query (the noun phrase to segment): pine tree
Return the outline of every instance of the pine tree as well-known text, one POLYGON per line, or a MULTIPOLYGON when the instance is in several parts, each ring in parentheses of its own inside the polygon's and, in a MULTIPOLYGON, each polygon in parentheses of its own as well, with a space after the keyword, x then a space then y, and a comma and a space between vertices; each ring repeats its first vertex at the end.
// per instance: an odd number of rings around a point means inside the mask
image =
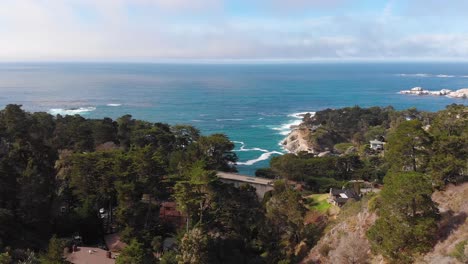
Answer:
POLYGON ((45 255, 41 258, 41 263, 46 264, 60 264, 65 263, 63 255, 64 249, 64 245, 63 241, 59 239, 54 235, 49 241, 48 249, 45 255))
POLYGON ((438 211, 435 203, 431 200, 432 186, 430 179, 421 173, 413 172, 401 172, 387 175, 384 180, 385 186, 381 193, 381 204, 378 210, 379 218, 368 232, 368 236, 371 242, 372 248, 386 257, 391 261, 398 263, 408 263, 412 261, 414 253, 420 253, 428 251, 432 246, 437 227, 438 211))
POLYGON ((143 244, 138 242, 136 239, 133 239, 130 244, 126 247, 124 249, 118 257, 116 261, 116 264, 140 264, 145 263, 145 252, 143 248, 143 244))
POLYGON ((405 121, 398 125, 394 131, 389 135, 385 156, 391 166, 392 171, 416 171, 423 172, 428 161, 431 141, 429 134, 423 130, 421 122, 418 120, 412 120, 410 121, 405 121))

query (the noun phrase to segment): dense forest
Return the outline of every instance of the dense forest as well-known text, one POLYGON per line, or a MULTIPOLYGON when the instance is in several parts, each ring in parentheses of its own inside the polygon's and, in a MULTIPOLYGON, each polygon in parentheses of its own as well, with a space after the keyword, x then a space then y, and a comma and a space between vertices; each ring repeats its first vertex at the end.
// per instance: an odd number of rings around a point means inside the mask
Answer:
POLYGON ((104 234, 117 232, 127 245, 117 259, 117 263, 298 263, 318 240, 330 221, 326 213, 314 209, 306 198, 306 194, 327 192, 332 187, 341 188, 351 180, 363 180, 385 187, 372 201, 380 218, 367 234, 373 250, 396 263, 411 262, 413 255, 427 251, 435 241, 434 235, 440 214, 429 197, 434 190, 443 189, 446 184, 466 182, 468 142, 468 108, 462 105, 452 105, 436 113, 421 112, 415 109, 397 111, 391 108, 374 108, 364 109, 357 107, 320 111, 314 117, 304 116, 304 124, 315 129, 310 140, 334 150, 325 158, 308 153, 288 154, 273 158, 270 167, 256 171, 258 176, 275 179, 274 189, 261 200, 257 198, 254 188, 247 185, 237 188, 218 179, 216 171, 235 171, 236 156, 233 143, 223 134, 203 135, 194 127, 185 125, 171 125, 135 120, 129 114, 114 120, 108 118, 93 120, 77 116, 65 116, 26 112, 18 105, 8 105, 0 113, 0 263, 64 263, 63 248, 72 243, 71 239, 78 234, 85 245, 102 246, 104 234), (185 218, 183 225, 174 225, 161 220, 158 211, 164 201, 173 201, 185 218), (386 143, 383 151, 369 149, 368 140, 379 139, 386 143), (175 246, 170 250, 163 250, 163 242, 167 237, 176 238, 175 246), (100 209, 110 212, 105 222, 100 216, 100 209), (303 189, 291 188, 291 181, 302 183, 303 189))
POLYGON ((246 186, 239 189, 219 181, 214 171, 235 171, 236 154, 232 152, 234 145, 225 135, 219 134, 204 136, 194 127, 181 125, 170 126, 165 124, 135 120, 129 115, 113 120, 106 118, 99 120, 91 120, 78 116, 52 116, 46 113, 30 113, 23 111, 19 105, 8 105, 0 114, 0 253, 0 263, 18 262, 37 263, 63 263, 61 253, 66 241, 79 233, 85 245, 101 245, 103 235, 108 232, 98 213, 101 208, 115 212, 113 229, 121 234, 122 240, 129 244, 129 249, 121 254, 117 261, 121 263, 152 263, 156 261, 152 253, 160 250, 165 237, 179 237, 178 251, 164 254, 162 263, 174 263, 178 261, 186 263, 269 263, 292 258, 297 243, 312 243, 314 227, 305 225, 302 220, 306 209, 298 202, 300 195, 279 182, 268 202, 263 204, 258 199, 253 188, 246 186), (161 201, 177 201, 178 209, 187 216, 187 225, 180 229, 160 221, 158 211, 161 201), (156 202, 143 201, 145 196, 156 202))

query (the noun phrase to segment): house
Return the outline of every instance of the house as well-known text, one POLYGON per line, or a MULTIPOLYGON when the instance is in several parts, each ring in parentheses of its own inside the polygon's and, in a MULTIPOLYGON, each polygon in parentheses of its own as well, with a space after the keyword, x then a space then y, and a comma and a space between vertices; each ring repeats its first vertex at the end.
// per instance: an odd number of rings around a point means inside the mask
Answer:
POLYGON ((351 199, 357 200, 361 199, 358 193, 352 189, 340 189, 330 188, 330 193, 329 202, 333 204, 340 207, 346 203, 347 201, 351 199))
POLYGON ((170 224, 176 227, 183 227, 186 221, 186 218, 181 212, 177 210, 177 206, 176 202, 170 201, 165 201, 161 203, 159 214, 159 218, 165 223, 170 224))
POLYGON ((370 148, 374 150, 383 150, 385 142, 384 142, 377 140, 371 140, 370 143, 370 148))

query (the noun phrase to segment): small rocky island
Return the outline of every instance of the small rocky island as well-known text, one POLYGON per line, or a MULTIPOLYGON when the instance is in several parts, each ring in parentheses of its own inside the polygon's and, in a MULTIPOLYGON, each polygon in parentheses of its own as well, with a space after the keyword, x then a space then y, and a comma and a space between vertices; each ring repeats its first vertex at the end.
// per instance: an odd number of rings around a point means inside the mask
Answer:
POLYGON ((453 98, 462 98, 466 99, 468 96, 468 88, 465 88, 454 91, 447 89, 442 89, 438 91, 434 91, 426 90, 421 87, 414 87, 409 90, 403 90, 399 92, 400 94, 421 95, 422 95, 445 96, 453 98))

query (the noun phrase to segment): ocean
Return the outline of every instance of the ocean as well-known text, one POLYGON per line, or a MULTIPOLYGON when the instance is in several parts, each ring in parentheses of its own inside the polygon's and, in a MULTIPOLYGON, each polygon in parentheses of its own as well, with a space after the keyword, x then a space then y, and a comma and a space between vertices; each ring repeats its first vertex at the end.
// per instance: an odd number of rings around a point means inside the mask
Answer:
POLYGON ((236 144, 236 151, 239 157, 238 169, 241 174, 254 175, 256 169, 268 166, 271 157, 285 153, 279 143, 289 132, 291 126, 301 122, 300 113, 358 105, 362 107, 377 106, 392 106, 399 110, 414 107, 422 110, 437 111, 452 103, 467 104, 468 100, 443 97, 402 95, 396 92, 418 86, 431 90, 450 89, 454 90, 468 87, 468 63, 347 63, 270 64, 149 64, 125 63, 0 63, 0 107, 13 103, 23 105, 23 109, 30 111, 44 111, 54 114, 79 114, 87 118, 118 117, 129 113, 135 118, 155 122, 165 122, 171 124, 190 124, 200 129, 203 134, 224 133, 236 144))

